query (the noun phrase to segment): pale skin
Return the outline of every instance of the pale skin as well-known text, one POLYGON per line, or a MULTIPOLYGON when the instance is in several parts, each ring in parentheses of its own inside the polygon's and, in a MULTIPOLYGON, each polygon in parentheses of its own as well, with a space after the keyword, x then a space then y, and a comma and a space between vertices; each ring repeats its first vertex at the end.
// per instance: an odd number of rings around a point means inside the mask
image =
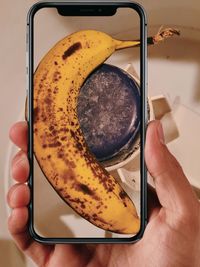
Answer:
POLYGON ((28 213, 27 206, 30 200, 30 194, 28 186, 25 184, 28 178, 29 172, 29 165, 27 157, 27 126, 26 122, 20 122, 14 125, 10 131, 10 139, 21 149, 14 158, 12 164, 12 175, 17 183, 9 189, 7 200, 9 205, 12 209, 12 213, 8 220, 8 227, 11 234, 18 247, 36 263, 39 267, 80 267, 84 266, 91 267, 131 267, 135 266, 146 267, 200 267, 200 204, 191 187, 178 162, 169 151, 164 142, 162 127, 159 121, 153 121, 148 125, 145 153, 145 157, 148 170, 154 178, 155 190, 149 189, 149 222, 147 226, 142 239, 135 244, 125 245, 106 245, 102 244, 96 245, 43 245, 36 242, 30 237, 27 229, 28 213))

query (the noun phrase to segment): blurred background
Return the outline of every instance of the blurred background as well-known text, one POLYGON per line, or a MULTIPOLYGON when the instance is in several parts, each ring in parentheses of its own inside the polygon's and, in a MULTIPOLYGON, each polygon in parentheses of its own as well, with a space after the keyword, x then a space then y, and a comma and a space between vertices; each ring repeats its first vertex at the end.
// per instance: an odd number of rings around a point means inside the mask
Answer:
MULTIPOLYGON (((164 95, 168 100, 172 109, 172 114, 179 130, 180 137, 169 144, 170 149, 180 161, 182 166, 190 181, 195 188, 197 193, 200 186, 199 169, 199 162, 200 144, 199 140, 200 132, 200 55, 199 51, 200 43, 200 22, 199 18, 200 10, 200 2, 197 0, 185 1, 187 0, 170 0, 166 1, 144 0, 138 2, 143 5, 148 14, 149 34, 155 34, 162 25, 175 27, 181 30, 181 37, 169 40, 156 47, 149 47, 149 89, 151 96, 164 95)), ((10 126, 15 122, 22 119, 24 107, 26 86, 26 18, 27 12, 31 5, 37 2, 32 0, 18 0, 14 1, 8 0, 1 4, 0 15, 1 34, 0 67, 1 79, 2 83, 1 88, 0 109, 1 123, 2 125, 0 143, 1 150, 0 161, 1 182, 0 187, 0 266, 4 267, 33 266, 35 265, 25 258, 16 248, 7 230, 7 219, 9 211, 5 201, 8 188, 12 182, 9 171, 10 160, 15 150, 9 141, 8 134, 10 126)))

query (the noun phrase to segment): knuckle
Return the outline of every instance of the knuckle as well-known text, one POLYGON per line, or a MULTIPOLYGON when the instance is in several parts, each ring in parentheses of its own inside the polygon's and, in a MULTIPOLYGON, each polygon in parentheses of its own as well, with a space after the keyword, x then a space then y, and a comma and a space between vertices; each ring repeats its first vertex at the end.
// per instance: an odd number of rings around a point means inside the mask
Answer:
POLYGON ((184 229, 189 233, 191 234, 195 234, 199 233, 200 217, 200 207, 199 203, 195 203, 191 209, 189 210, 184 210, 178 213, 177 220, 177 225, 179 229, 180 227, 184 229))
POLYGON ((9 190, 6 197, 7 197, 7 202, 9 205, 10 207, 13 193, 16 189, 17 185, 16 184, 12 186, 9 190))
POLYGON ((14 167, 18 161, 19 161, 22 154, 22 153, 21 149, 20 151, 16 153, 16 154, 13 158, 11 164, 12 167, 14 167))

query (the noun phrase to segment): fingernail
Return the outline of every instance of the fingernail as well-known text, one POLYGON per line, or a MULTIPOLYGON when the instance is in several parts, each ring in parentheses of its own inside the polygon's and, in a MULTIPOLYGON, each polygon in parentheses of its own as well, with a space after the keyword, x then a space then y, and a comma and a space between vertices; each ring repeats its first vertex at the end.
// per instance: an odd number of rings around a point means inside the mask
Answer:
POLYGON ((159 122, 157 130, 158 132, 158 136, 161 143, 162 144, 164 145, 165 143, 164 131, 163 130, 162 124, 163 123, 159 122))

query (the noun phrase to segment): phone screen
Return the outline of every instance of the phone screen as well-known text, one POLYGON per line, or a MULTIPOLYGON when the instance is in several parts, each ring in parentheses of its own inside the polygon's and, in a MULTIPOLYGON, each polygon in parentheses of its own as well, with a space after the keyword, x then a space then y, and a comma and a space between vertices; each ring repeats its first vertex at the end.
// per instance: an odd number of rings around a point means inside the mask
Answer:
MULTIPOLYGON (((110 15, 93 15, 91 6, 83 7, 83 14, 69 16, 67 9, 58 9, 54 6, 44 6, 36 11, 32 19, 32 71, 31 75, 33 82, 31 90, 29 115, 32 119, 31 129, 32 133, 32 164, 31 185, 32 189, 31 222, 32 232, 40 239, 58 240, 89 239, 125 240, 132 239, 142 230, 144 218, 143 214, 144 204, 143 198, 144 186, 143 153, 144 109, 145 97, 144 88, 140 86, 144 81, 143 72, 142 49, 141 24, 143 20, 137 10, 132 7, 120 6, 110 15)), ((100 5, 94 12, 104 12, 100 5)))

